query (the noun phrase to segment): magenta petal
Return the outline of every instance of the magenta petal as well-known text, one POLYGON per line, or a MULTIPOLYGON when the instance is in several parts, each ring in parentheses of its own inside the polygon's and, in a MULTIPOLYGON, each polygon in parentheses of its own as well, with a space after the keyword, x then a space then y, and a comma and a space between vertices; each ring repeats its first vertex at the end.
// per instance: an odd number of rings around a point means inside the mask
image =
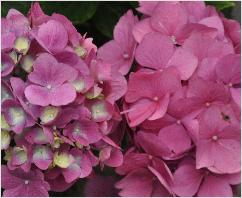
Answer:
MULTIPOLYGON (((108 165, 106 166, 115 167, 119 167, 123 162, 123 156, 122 152, 118 149, 114 148, 113 147, 110 151, 108 158, 104 160, 104 164, 108 165)), ((103 152, 103 151, 104 150, 100 151, 103 152)))
POLYGON ((140 44, 137 48, 136 52, 135 57, 138 63, 145 67, 157 69, 164 68, 174 51, 174 47, 170 38, 166 36, 162 35, 158 33, 148 33, 144 38, 140 44))
POLYGON ((36 166, 42 170, 46 170, 48 168, 52 161, 53 155, 53 154, 50 148, 46 146, 35 146, 34 150, 33 151, 33 162, 36 166))
POLYGON ((157 106, 155 112, 151 115, 152 116, 147 119, 149 120, 155 120, 163 117, 165 114, 167 110, 168 105, 170 97, 169 94, 166 94, 157 104, 157 106))
POLYGON ((229 84, 231 83, 233 85, 239 84, 241 81, 240 77, 241 73, 241 56, 237 54, 231 54, 226 56, 225 56, 218 61, 216 65, 216 73, 218 78, 222 80, 225 84, 229 84))
POLYGON ((51 91, 49 97, 53 106, 57 106, 66 105, 74 101, 76 97, 76 92, 74 87, 69 83, 66 83, 52 90, 51 91))
POLYGON ((128 110, 127 117, 129 121, 129 125, 132 127, 139 125, 141 123, 147 119, 155 112, 156 108, 156 103, 148 99, 141 99, 137 101, 137 102, 130 106, 130 109, 128 110))
POLYGON ((222 179, 215 176, 209 175, 211 176, 206 176, 198 192, 198 196, 205 197, 232 197, 233 195, 232 189, 227 181, 222 179))
POLYGON ((39 144, 46 144, 50 142, 48 138, 44 132, 42 128, 33 128, 29 130, 25 133, 25 138, 29 143, 34 144, 32 143, 39 144))
POLYGON ((194 55, 187 51, 183 49, 179 48, 180 49, 177 49, 170 60, 169 59, 168 66, 175 66, 178 70, 180 74, 182 80, 188 80, 192 75, 197 67, 198 63, 198 61, 196 57, 194 55))
POLYGON ((34 71, 29 74, 28 79, 32 82, 45 87, 50 86, 50 88, 59 86, 67 81, 71 81, 75 80, 78 74, 77 70, 65 64, 57 62, 57 60, 51 55, 47 53, 41 53, 38 57, 34 62, 34 71))
POLYGON ((137 8, 136 9, 140 12, 146 15, 151 16, 153 14, 156 7, 159 3, 159 1, 139 1, 139 7, 137 8))
POLYGON ((167 145, 163 143, 163 140, 159 138, 156 134, 140 131, 139 131, 136 137, 136 140, 139 145, 143 148, 146 153, 151 155, 160 157, 167 156, 167 155, 169 152, 167 145))
POLYGON ((115 187, 122 190, 119 193, 120 196, 132 196, 136 197, 145 196, 150 196, 152 192, 152 180, 153 176, 152 175, 148 170, 144 168, 140 168, 130 173, 125 177, 121 180, 115 184, 115 187))
POLYGON ((66 182, 70 183, 71 182, 78 178, 84 178, 91 174, 92 170, 92 166, 91 162, 88 158, 86 154, 85 154, 81 151, 77 149, 72 149, 71 152, 72 155, 74 156, 75 160, 67 169, 63 170, 63 175, 65 178, 66 182))
POLYGON ((177 170, 175 171, 174 176, 174 183, 172 187, 172 189, 176 195, 181 196, 194 196, 197 192, 201 183, 203 177, 202 172, 201 170, 196 170, 195 163, 193 160, 187 160, 189 161, 184 161, 184 163, 181 163, 177 170))
POLYGON ((37 33, 34 33, 34 36, 39 43, 48 51, 53 52, 53 53, 61 51, 66 47, 68 40, 68 36, 66 31, 64 27, 60 22, 53 20, 49 20, 48 22, 41 25, 40 25, 38 31, 37 29, 37 33))
POLYGON ((25 96, 31 104, 33 104, 43 106, 48 106, 50 103, 50 94, 47 88, 35 85, 30 85, 28 86, 27 86, 24 92, 25 94, 25 96))
POLYGON ((207 17, 199 21, 199 24, 202 24, 207 26, 208 27, 214 28, 218 31, 217 35, 218 33, 218 38, 221 39, 225 38, 224 37, 224 28, 221 18, 217 16, 210 16, 212 17, 207 17))
POLYGON ((185 9, 180 2, 161 2, 156 8, 151 18, 151 23, 153 28, 162 33, 170 36, 175 35, 176 31, 178 31, 181 27, 187 23, 187 19, 188 19, 187 13, 185 9))
POLYGON ((144 36, 149 33, 154 32, 154 31, 151 26, 150 23, 150 18, 146 18, 148 19, 144 19, 140 21, 136 24, 135 25, 132 32, 133 32, 133 35, 136 41, 139 43, 143 40, 144 36))
POLYGON ((1 53, 1 62, 2 60, 1 67, 1 76, 6 76, 11 73, 15 65, 12 59, 7 54, 3 53, 1 53))

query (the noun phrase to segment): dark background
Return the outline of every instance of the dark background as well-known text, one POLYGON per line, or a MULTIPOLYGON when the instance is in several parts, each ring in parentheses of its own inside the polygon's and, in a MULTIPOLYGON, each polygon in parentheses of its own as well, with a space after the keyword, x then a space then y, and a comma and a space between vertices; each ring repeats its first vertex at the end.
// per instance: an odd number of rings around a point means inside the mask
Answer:
MULTIPOLYGON (((132 9, 136 15, 140 14, 134 9, 139 6, 137 1, 88 1, 76 2, 70 1, 62 2, 54 1, 56 2, 41 1, 40 4, 42 8, 46 14, 50 15, 54 12, 63 14, 71 20, 77 29, 82 35, 87 32, 87 35, 94 38, 94 42, 98 47, 100 46, 112 38, 112 32, 114 27, 118 20, 127 10, 132 9)), ((216 6, 216 8, 224 13, 226 17, 235 19, 239 21, 241 17, 240 15, 241 9, 240 2, 226 1, 210 1, 205 3, 208 4, 216 6)), ((2 7, 1 12, 2 10, 1 16, 4 17, 7 13, 10 8, 14 8, 20 11, 24 14, 27 14, 31 4, 31 2, 18 1, 16 2, 5 1, 1 3, 2 7)))
MULTIPOLYGON (((50 15, 54 12, 63 14, 71 20, 77 29, 83 36, 87 31, 87 37, 94 37, 94 43, 99 47, 106 42, 112 39, 112 35, 113 29, 118 20, 127 10, 132 9, 135 14, 140 16, 140 14, 134 9, 139 6, 137 1, 126 1, 106 2, 90 1, 74 2, 70 1, 66 2, 51 2, 43 1, 39 3, 46 14, 50 15)), ((235 19, 240 22, 241 20, 241 5, 240 1, 235 2, 229 1, 210 1, 205 3, 207 4, 214 5, 219 10, 224 13, 226 17, 235 19)), ((13 2, 5 1, 1 3, 1 16, 5 17, 7 13, 10 8, 14 8, 20 11, 26 15, 31 5, 31 2, 17 1, 13 2)), ((51 192, 49 196, 68 196, 72 197, 79 196, 77 197, 84 196, 83 191, 84 186, 86 182, 86 179, 80 179, 77 183, 68 190, 62 193, 55 193, 51 192)), ((114 175, 113 169, 109 168, 105 168, 101 175, 114 175)), ((100 172, 99 168, 95 168, 95 172, 100 172)), ((241 189, 237 188, 238 193, 239 195, 241 189)))

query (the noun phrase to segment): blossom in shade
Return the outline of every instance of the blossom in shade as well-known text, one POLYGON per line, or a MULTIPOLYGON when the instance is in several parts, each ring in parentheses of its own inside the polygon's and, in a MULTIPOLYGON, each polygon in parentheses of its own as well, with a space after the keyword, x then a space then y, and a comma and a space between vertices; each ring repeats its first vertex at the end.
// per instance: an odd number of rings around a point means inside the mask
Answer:
POLYGON ((198 62, 196 57, 190 52, 182 47, 178 48, 175 48, 171 41, 167 36, 156 33, 151 33, 146 35, 140 44, 137 48, 136 52, 135 57, 138 63, 143 66, 146 67, 158 70, 161 70, 165 68, 170 66, 174 66, 178 71, 180 75, 182 80, 186 80, 190 78, 197 67, 198 62))
POLYGON ((170 94, 174 92, 180 88, 180 80, 179 76, 177 72, 173 67, 168 69, 163 71, 164 72, 159 71, 151 72, 137 72, 130 75, 128 86, 128 90, 125 96, 125 101, 130 105, 127 111, 127 117, 129 121, 130 126, 135 126, 141 123, 146 119, 153 120, 158 119, 164 116, 167 110, 169 102, 170 94))
POLYGON ((240 173, 233 174, 227 175, 229 174, 214 174, 205 169, 196 169, 195 165, 195 161, 191 159, 185 159, 180 163, 178 167, 174 173, 174 183, 172 188, 175 194, 179 196, 193 196, 196 194, 200 197, 212 197, 210 196, 216 197, 218 196, 229 197, 233 195, 232 189, 230 185, 240 184, 240 173))
POLYGON ((240 130, 239 125, 231 124, 224 120, 219 110, 215 107, 211 107, 205 111, 201 116, 200 114, 199 123, 199 138, 196 144, 197 148, 196 153, 196 168, 200 168, 207 167, 211 171, 215 173, 223 174, 232 173, 236 173, 240 171, 240 130), (222 163, 225 159, 227 163, 222 163))
POLYGON ((71 67, 67 65, 58 62, 54 57, 49 54, 43 53, 35 60, 34 65, 34 71, 29 74, 28 79, 32 84, 26 87, 25 92, 25 96, 30 103, 42 106, 52 105, 55 106, 65 105, 69 103, 73 102, 76 96, 76 92, 70 81, 75 79, 77 75, 77 71, 71 67))
POLYGON ((120 18, 114 29, 113 36, 114 34, 114 40, 112 40, 106 43, 100 48, 98 50, 98 55, 97 57, 103 60, 103 61, 111 64, 113 68, 123 74, 127 74, 131 66, 133 61, 136 44, 132 34, 132 29, 137 21, 137 19, 133 14, 131 10, 130 9, 127 13, 120 18))
POLYGON ((1 182, 2 186, 5 190, 4 189, 3 196, 6 197, 23 197, 27 196, 31 197, 40 196, 48 196, 48 192, 50 188, 49 184, 44 180, 44 176, 42 172, 41 171, 37 169, 33 169, 28 172, 24 172, 23 170, 19 169, 12 171, 7 168, 7 166, 3 165, 1 167, 1 182))

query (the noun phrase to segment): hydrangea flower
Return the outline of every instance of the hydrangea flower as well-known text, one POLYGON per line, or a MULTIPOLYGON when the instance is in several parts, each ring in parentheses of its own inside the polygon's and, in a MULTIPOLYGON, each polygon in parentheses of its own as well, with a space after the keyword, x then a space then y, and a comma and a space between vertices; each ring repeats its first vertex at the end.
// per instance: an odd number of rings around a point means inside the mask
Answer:
POLYGON ((34 61, 34 71, 29 74, 28 79, 31 82, 29 86, 26 87, 25 91, 25 95, 29 102, 36 105, 45 106, 49 105, 58 106, 65 105, 74 101, 76 96, 76 92, 70 81, 75 79, 77 75, 77 71, 71 67, 57 62, 55 58, 49 54, 42 54, 34 61))
MULTIPOLYGON (((86 178, 94 172, 93 167, 100 165, 102 170, 104 166, 117 167, 123 163, 123 155, 120 147, 121 137, 116 135, 115 131, 121 119, 119 108, 117 102, 125 93, 127 89, 127 83, 125 77, 109 63, 104 63, 103 60, 97 58, 97 47, 87 35, 80 35, 69 19, 60 14, 53 14, 49 16, 44 13, 38 3, 32 3, 28 18, 15 10, 10 10, 6 18, 3 18, 2 25, 6 28, 3 32, 5 40, 2 49, 2 58, 3 62, 2 73, 2 97, 1 122, 2 134, 1 139, 5 162, 4 171, 19 178, 19 182, 10 187, 4 186, 6 196, 48 196, 48 191, 65 191, 80 179, 86 178), (29 185, 27 189, 24 183, 30 184, 33 179, 33 186, 29 185), (24 182, 26 177, 31 177, 28 181, 24 182), (32 178, 35 173, 37 178, 32 178)), ((132 60, 129 63, 131 67, 132 60)))
POLYGON ((98 49, 98 58, 103 59, 106 63, 110 63, 114 69, 118 70, 119 72, 123 74, 127 74, 132 64, 134 56, 135 46, 136 48, 136 43, 132 35, 132 30, 137 21, 137 17, 134 16, 131 10, 129 10, 126 14, 121 17, 115 27, 113 32, 114 40, 108 42, 98 49))
POLYGON ((30 170, 29 172, 25 172, 21 169, 20 168, 16 170, 12 171, 8 170, 8 169, 5 165, 1 165, 1 180, 2 186, 5 190, 4 189, 3 196, 6 197, 21 197, 21 196, 25 197, 26 195, 35 197, 36 196, 48 196, 48 190, 50 190, 50 187, 48 183, 44 180, 44 176, 42 172, 40 170, 36 169, 30 170))

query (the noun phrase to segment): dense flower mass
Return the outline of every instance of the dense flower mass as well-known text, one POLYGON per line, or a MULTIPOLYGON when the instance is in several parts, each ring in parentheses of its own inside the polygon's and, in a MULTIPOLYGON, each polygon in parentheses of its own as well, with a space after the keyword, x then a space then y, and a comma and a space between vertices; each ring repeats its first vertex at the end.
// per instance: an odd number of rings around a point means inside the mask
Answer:
POLYGON ((96 56, 97 47, 92 43, 92 39, 78 33, 70 21, 64 15, 54 14, 50 16, 43 13, 38 3, 33 3, 27 18, 16 10, 10 9, 6 18, 2 18, 2 73, 2 97, 1 126, 2 130, 1 137, 1 149, 5 152, 4 157, 6 165, 2 165, 2 184, 4 189, 3 196, 48 196, 48 191, 56 191, 60 192, 66 190, 80 178, 88 177, 92 172, 93 167, 97 165, 115 167, 121 165, 123 161, 123 156, 119 146, 119 140, 116 136, 115 131, 121 119, 116 101, 125 94, 127 87, 126 78, 116 69, 112 68, 111 64, 105 63, 96 56))
MULTIPOLYGON (((128 32, 132 32, 129 40, 136 40, 136 46, 134 54, 135 60, 135 68, 128 77, 128 88, 124 98, 123 111, 129 126, 130 146, 124 157, 124 163, 116 169, 117 173, 125 176, 116 185, 121 196, 233 196, 232 186, 240 183, 240 97, 240 25, 236 21, 227 19, 213 7, 207 6, 202 2, 140 2, 137 10, 143 14, 142 19, 134 24, 128 32)), ((110 51, 112 40, 98 50, 98 56, 103 57, 110 51)), ((120 21, 115 28, 119 29, 120 21)))
POLYGON ((241 111, 240 98, 241 85, 240 40, 240 23, 227 19, 212 6, 207 6, 202 2, 145 2, 140 2, 137 10, 142 16, 140 20, 129 10, 120 18, 113 31, 113 39, 99 48, 92 43, 92 39, 80 34, 65 16, 58 14, 46 15, 41 9, 38 3, 33 3, 27 17, 16 10, 10 9, 6 18, 2 18, 1 53, 2 58, 1 107, 1 148, 4 152, 1 181, 4 189, 3 196, 48 196, 48 191, 62 192, 68 189, 80 178, 89 178, 83 194, 90 196, 113 196, 117 194, 121 196, 201 196, 214 197, 233 196, 236 185, 240 184, 241 159, 240 154, 241 141, 240 118, 241 111), (102 170, 105 166, 114 167, 120 177, 96 175, 93 169, 98 164, 102 170))

